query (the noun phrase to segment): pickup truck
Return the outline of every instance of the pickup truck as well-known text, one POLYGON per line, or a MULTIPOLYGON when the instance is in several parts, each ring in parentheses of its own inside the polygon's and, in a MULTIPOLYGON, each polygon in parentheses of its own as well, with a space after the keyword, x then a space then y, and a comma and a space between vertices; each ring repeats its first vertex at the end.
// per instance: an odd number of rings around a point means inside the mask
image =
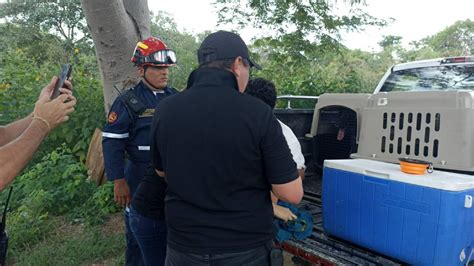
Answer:
MULTIPOLYGON (((386 73, 376 87, 373 94, 324 94, 320 96, 294 96, 288 95, 280 96, 279 100, 287 101, 286 108, 276 109, 275 114, 280 120, 291 128, 300 141, 306 161, 306 177, 303 183, 305 195, 298 207, 309 212, 313 215, 314 225, 313 233, 309 238, 302 240, 290 240, 283 243, 282 248, 287 252, 293 255, 293 262, 298 265, 402 265, 406 263, 372 251, 327 234, 323 227, 322 196, 322 171, 324 160, 329 159, 346 159, 356 157, 364 157, 389 162, 395 162, 395 158, 400 157, 401 149, 397 154, 397 147, 389 147, 395 150, 390 153, 382 146, 385 153, 380 152, 380 143, 366 145, 375 147, 379 149, 377 153, 368 148, 361 146, 361 140, 368 131, 361 130, 361 123, 365 123, 365 128, 370 127, 371 120, 364 120, 364 109, 372 97, 378 100, 376 104, 382 106, 387 102, 385 95, 396 94, 397 97, 406 97, 407 101, 419 101, 421 105, 429 104, 431 100, 438 98, 420 92, 449 93, 456 91, 474 92, 474 56, 455 57, 418 61, 394 65, 386 73), (316 102, 315 109, 291 109, 291 102, 296 100, 311 100, 316 102)), ((439 154, 412 154, 415 158, 435 160, 434 166, 444 170, 473 173, 472 165, 448 165, 442 160, 438 160, 439 154)), ((409 113, 411 104, 403 107, 409 113)), ((432 118, 439 123, 439 117, 432 118)), ((384 124, 391 117, 385 117, 384 124)), ((436 146, 436 150, 443 147, 436 146)))

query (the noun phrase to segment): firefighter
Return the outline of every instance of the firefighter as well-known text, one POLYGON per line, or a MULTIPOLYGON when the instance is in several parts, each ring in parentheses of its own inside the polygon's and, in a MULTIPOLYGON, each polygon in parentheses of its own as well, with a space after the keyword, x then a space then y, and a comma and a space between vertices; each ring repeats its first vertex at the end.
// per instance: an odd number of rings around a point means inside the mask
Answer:
POLYGON ((149 134, 152 118, 158 103, 164 98, 176 93, 178 91, 167 85, 170 66, 176 65, 176 56, 174 51, 168 48, 166 44, 158 38, 150 37, 137 43, 131 60, 137 68, 141 81, 135 86, 117 97, 112 106, 108 115, 106 124, 103 129, 102 139, 105 168, 108 179, 114 182, 114 200, 121 206, 125 207, 126 239, 127 243, 126 254, 126 265, 143 265, 142 256, 138 245, 129 227, 129 210, 128 206, 135 191, 143 176, 145 170, 150 163, 150 139, 149 134))

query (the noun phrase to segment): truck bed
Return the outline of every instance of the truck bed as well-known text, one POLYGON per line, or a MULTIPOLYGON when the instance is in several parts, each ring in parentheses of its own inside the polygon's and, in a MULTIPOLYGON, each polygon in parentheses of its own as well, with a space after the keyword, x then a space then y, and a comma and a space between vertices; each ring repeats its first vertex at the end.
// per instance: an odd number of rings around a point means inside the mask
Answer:
POLYGON ((305 195, 298 207, 303 210, 309 211, 313 215, 314 227, 313 232, 311 236, 304 240, 292 240, 284 242, 282 246, 284 250, 312 264, 321 265, 403 265, 401 263, 345 241, 326 235, 323 229, 323 221, 321 191, 322 187, 321 169, 317 167, 314 156, 315 144, 313 139, 306 137, 306 134, 311 131, 311 125, 313 118, 314 110, 310 109, 276 109, 275 114, 280 120, 291 128, 300 142, 302 150, 306 163, 306 176, 303 183, 305 195))
POLYGON ((304 181, 305 195, 302 201, 297 207, 312 214, 314 223, 313 233, 309 238, 302 240, 290 240, 283 243, 282 248, 286 251, 311 263, 319 265, 403 265, 403 263, 399 262, 350 243, 343 240, 332 237, 325 234, 323 228, 323 220, 321 196, 321 177, 316 175, 308 175, 304 181))

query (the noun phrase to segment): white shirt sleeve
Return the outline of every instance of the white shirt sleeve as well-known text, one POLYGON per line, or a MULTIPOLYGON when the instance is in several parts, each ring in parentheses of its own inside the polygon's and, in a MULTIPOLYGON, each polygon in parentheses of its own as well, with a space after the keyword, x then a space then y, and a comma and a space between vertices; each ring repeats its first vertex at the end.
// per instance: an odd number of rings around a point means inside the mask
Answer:
POLYGON ((305 167, 305 161, 304 157, 302 153, 300 144, 297 138, 291 129, 286 125, 279 120, 278 121, 281 126, 283 134, 287 142, 291 152, 293 159, 297 165, 297 169, 304 169, 305 167))

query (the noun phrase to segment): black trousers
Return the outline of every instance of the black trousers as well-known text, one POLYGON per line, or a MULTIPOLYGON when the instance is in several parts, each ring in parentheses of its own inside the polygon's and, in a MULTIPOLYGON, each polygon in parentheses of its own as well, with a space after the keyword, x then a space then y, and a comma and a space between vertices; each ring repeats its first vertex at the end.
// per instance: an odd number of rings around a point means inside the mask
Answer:
POLYGON ((221 266, 219 265, 232 266, 242 265, 251 266, 270 266, 270 254, 274 243, 270 242, 268 244, 249 250, 241 252, 237 252, 220 254, 192 254, 178 251, 168 246, 167 249, 167 253, 165 265, 168 266, 186 266, 190 265, 205 266, 221 266))

